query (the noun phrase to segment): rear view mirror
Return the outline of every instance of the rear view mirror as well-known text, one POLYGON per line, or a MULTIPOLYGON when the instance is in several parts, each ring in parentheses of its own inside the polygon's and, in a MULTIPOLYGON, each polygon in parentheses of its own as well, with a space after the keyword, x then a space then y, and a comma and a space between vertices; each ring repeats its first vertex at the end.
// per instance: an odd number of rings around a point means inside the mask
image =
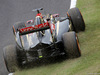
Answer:
POLYGON ((28 24, 33 24, 34 22, 33 18, 32 20, 28 20, 27 23, 28 24))
POLYGON ((51 16, 55 17, 59 17, 59 14, 54 14, 51 16))

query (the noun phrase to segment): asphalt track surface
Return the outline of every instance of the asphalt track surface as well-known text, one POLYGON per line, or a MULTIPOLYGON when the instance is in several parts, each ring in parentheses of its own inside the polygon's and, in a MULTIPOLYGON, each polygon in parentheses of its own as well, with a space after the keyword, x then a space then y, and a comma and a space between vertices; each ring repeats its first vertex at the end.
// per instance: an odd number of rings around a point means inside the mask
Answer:
POLYGON ((27 20, 34 19, 36 12, 30 11, 33 9, 43 7, 45 12, 43 13, 48 13, 53 14, 58 13, 60 14, 60 18, 61 17, 67 16, 66 15, 67 10, 70 8, 70 1, 72 0, 0 0, 0 75, 7 75, 8 73, 6 67, 4 63, 3 56, 3 48, 8 45, 11 44, 15 44, 14 38, 12 30, 12 26, 15 22, 22 21, 26 22, 27 20))

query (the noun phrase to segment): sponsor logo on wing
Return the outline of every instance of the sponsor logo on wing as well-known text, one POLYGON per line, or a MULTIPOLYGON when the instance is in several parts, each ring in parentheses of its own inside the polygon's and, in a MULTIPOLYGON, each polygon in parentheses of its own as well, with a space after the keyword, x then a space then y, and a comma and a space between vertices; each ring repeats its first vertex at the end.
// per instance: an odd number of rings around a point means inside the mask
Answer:
POLYGON ((22 33, 28 31, 30 31, 36 29, 42 28, 50 25, 49 24, 48 22, 43 24, 37 25, 34 27, 33 26, 25 28, 18 30, 22 33))

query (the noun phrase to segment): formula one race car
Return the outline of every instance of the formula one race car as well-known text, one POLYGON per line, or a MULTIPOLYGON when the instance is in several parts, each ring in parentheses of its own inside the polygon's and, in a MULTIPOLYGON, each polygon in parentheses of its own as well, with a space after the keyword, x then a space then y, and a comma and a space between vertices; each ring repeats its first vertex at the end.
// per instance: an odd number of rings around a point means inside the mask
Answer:
POLYGON ((61 56, 65 55, 69 57, 69 58, 73 58, 80 57, 81 55, 81 53, 78 38, 76 32, 84 31, 85 29, 85 24, 82 15, 79 10, 78 8, 73 8, 68 10, 67 15, 68 16, 64 18, 60 17, 59 18, 59 14, 55 14, 51 15, 51 14, 46 15, 42 15, 40 12, 40 10, 43 10, 43 8, 39 8, 32 11, 37 11, 37 14, 35 18, 35 22, 32 20, 27 21, 27 24, 31 24, 31 26, 25 26, 27 25, 23 22, 18 22, 13 25, 13 32, 15 37, 16 45, 17 46, 11 45, 10 45, 4 48, 4 58, 6 66, 9 72, 14 72, 16 69, 16 67, 21 66, 24 64, 31 62, 35 62, 36 60, 48 58, 57 56, 61 56))

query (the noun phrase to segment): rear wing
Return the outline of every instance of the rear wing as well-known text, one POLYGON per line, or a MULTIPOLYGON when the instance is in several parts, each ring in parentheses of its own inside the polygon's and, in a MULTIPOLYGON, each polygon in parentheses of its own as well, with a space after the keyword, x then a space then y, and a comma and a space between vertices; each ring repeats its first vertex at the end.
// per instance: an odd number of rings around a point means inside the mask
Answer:
POLYGON ((35 9, 31 10, 33 11, 36 11, 43 10, 43 7, 35 9))
POLYGON ((19 35, 23 35, 35 32, 45 30, 50 28, 49 25, 49 23, 47 22, 45 23, 33 26, 27 27, 20 29, 19 30, 19 35))

